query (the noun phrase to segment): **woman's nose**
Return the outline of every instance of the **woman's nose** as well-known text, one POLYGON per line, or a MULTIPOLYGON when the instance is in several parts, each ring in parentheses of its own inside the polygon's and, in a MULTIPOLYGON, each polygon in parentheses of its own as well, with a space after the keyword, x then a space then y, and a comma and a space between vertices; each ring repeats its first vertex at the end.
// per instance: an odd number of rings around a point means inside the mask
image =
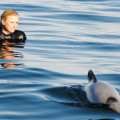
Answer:
POLYGON ((13 26, 15 28, 18 26, 17 23, 14 23, 13 26))

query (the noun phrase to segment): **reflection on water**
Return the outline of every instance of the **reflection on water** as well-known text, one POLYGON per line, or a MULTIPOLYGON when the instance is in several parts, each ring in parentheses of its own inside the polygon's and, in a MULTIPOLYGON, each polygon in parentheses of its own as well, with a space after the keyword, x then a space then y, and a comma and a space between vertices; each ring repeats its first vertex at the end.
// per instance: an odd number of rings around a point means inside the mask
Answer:
MULTIPOLYGON (((18 43, 20 44, 16 43, 18 44, 14 43, 10 43, 9 41, 5 40, 6 41, 2 41, 0 45, 0 59, 11 60, 15 60, 16 58, 17 57, 22 58, 23 56, 24 55, 20 52, 16 52, 15 49, 16 47, 17 49, 17 45, 19 48, 21 44, 22 46, 20 47, 23 47, 23 44, 18 43)), ((2 62, 0 63, 2 68, 7 69, 14 69, 18 66, 25 65, 22 63, 13 62, 7 61, 9 62, 2 62)))

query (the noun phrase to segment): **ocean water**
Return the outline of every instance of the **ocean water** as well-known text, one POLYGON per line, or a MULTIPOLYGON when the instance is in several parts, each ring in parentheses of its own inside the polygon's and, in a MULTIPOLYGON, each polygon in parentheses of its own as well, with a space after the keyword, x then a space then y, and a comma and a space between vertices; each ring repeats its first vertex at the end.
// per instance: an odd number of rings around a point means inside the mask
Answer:
POLYGON ((92 69, 99 80, 111 84, 120 93, 120 0, 33 0, 20 0, 22 1, 14 0, 6 0, 0 2, 0 14, 6 9, 14 9, 19 13, 20 19, 18 28, 26 33, 27 39, 25 45, 14 46, 7 48, 7 52, 4 57, 3 53, 0 53, 0 92, 0 120, 100 120, 104 119, 111 120, 120 120, 120 114, 117 113, 109 109, 102 107, 84 106, 81 102, 81 97, 78 91, 88 83, 87 75, 89 69, 92 69))

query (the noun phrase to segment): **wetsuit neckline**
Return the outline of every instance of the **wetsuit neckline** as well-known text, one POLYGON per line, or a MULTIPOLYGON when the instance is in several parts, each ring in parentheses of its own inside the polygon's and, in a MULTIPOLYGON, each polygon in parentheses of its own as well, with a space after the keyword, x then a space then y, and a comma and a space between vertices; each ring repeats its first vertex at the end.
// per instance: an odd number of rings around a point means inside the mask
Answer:
POLYGON ((5 34, 2 30, 2 34, 5 36, 10 36, 14 33, 6 34, 5 34))

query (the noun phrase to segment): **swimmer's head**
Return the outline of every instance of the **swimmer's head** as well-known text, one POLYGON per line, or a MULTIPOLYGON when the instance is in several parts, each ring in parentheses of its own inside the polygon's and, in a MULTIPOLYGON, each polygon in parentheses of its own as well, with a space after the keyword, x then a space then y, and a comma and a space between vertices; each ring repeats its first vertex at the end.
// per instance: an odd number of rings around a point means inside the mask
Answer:
POLYGON ((7 10, 5 10, 2 15, 1 18, 2 28, 2 32, 5 34, 10 34, 14 32, 18 26, 19 18, 18 13, 15 11, 11 9, 7 10))

